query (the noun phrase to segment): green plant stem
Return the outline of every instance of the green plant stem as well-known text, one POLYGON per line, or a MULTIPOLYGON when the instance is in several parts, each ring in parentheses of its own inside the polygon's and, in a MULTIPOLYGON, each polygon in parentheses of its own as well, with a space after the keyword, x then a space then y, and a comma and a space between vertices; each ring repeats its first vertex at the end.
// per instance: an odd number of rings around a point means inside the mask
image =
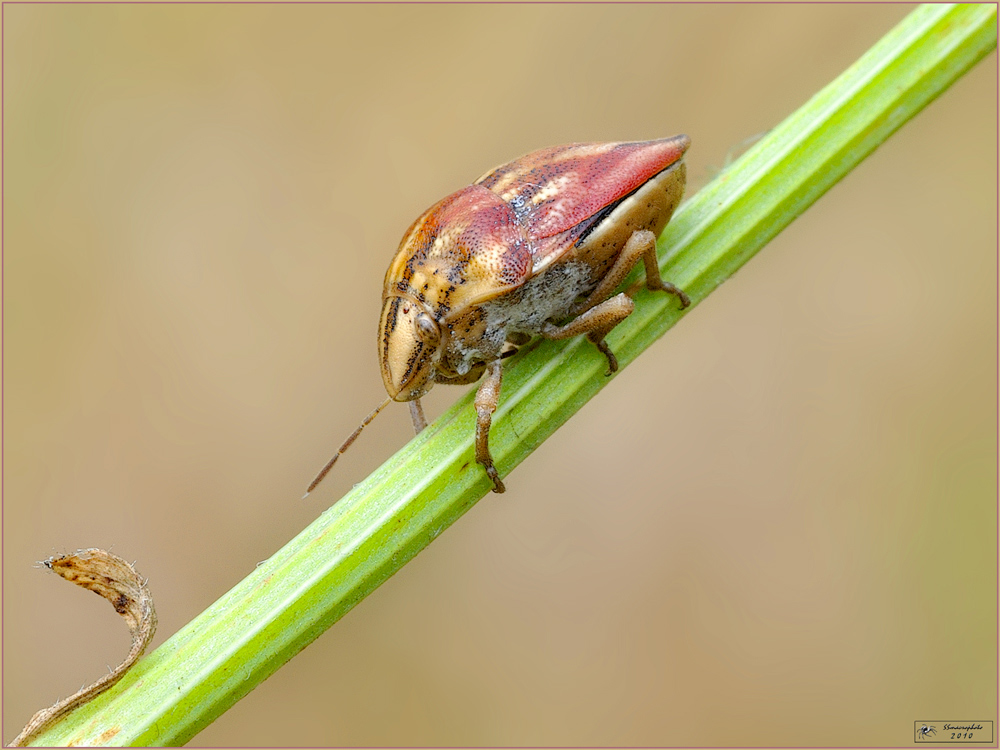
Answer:
MULTIPOLYGON (((34 740, 38 744, 178 745, 189 740, 362 600, 488 492, 491 485, 473 455, 474 412, 470 393, 238 585, 142 661, 114 687, 34 740)), ((891 134, 997 45, 995 5, 950 6, 920 6, 858 61, 681 208, 659 242, 664 276, 686 289, 695 306, 891 134)), ((492 451, 502 474, 508 473, 613 378, 605 378, 605 358, 582 340, 540 342, 509 363, 491 438, 492 451)), ((623 368, 683 316, 670 296, 638 293, 636 312, 608 337, 623 368)))

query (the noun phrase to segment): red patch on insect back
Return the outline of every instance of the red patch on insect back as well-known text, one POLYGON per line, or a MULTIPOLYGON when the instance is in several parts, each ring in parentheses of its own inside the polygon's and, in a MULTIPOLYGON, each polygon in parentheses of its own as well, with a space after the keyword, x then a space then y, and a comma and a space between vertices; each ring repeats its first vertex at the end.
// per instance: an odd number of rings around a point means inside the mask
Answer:
POLYGON ((509 205, 492 192, 480 186, 472 185, 446 197, 417 220, 405 237, 399 255, 387 274, 385 291, 389 294, 391 279, 397 290, 404 291, 435 309, 455 310, 499 294, 522 283, 531 272, 531 257, 522 225, 509 205), (406 282, 407 290, 398 288, 398 279, 406 282))
POLYGON ((614 144, 576 144, 537 151, 496 169, 486 175, 476 183, 503 197, 526 228, 529 241, 535 242, 565 231, 633 192, 654 176, 679 160, 691 142, 685 135, 654 141, 614 144))

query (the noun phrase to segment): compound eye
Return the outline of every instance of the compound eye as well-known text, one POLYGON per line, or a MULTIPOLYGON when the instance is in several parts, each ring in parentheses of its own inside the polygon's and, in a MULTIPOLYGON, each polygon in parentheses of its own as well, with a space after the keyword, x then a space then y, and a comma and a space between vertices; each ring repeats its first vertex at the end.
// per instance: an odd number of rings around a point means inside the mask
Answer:
POLYGON ((439 327, 432 317, 426 312, 421 312, 414 319, 415 332, 418 339, 427 344, 435 345, 439 342, 440 336, 439 327))

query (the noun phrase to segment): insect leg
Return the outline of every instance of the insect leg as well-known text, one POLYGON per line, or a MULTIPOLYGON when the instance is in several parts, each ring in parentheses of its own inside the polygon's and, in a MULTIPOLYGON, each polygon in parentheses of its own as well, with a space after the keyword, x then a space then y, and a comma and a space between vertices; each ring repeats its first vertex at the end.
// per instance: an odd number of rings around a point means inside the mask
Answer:
POLYGON ((624 292, 619 294, 590 308, 564 326, 546 325, 542 331, 542 335, 551 339, 561 339, 568 338, 581 334, 586 334, 588 339, 606 356, 609 366, 608 376, 619 369, 617 359, 604 340, 605 336, 634 310, 634 302, 624 292))
POLYGON ((574 312, 582 312, 591 308, 608 298, 614 290, 625 278, 641 257, 646 268, 646 287, 654 291, 665 291, 679 297, 682 309, 690 305, 690 300, 684 292, 673 284, 663 281, 660 274, 656 252, 656 236, 649 230, 634 231, 623 247, 614 263, 597 287, 582 304, 578 305, 574 312))
POLYGON ((488 441, 492 415, 496 409, 501 388, 502 370, 500 359, 487 364, 485 375, 476 393, 475 402, 477 417, 475 443, 476 461, 483 466, 494 486, 493 491, 497 493, 505 493, 505 488, 499 476, 488 447, 488 441))
POLYGON ((427 425, 421 402, 419 398, 411 401, 409 403, 410 412, 415 434, 419 434, 427 425))
MULTIPOLYGON (((664 291, 679 297, 681 310, 687 307, 692 303, 686 293, 674 284, 663 280, 660 274, 656 251, 655 238, 651 238, 648 242, 642 256, 646 272, 646 287, 652 291, 664 291)), ((630 241, 634 240, 639 233, 634 233, 630 241)), ((651 236, 652 232, 646 232, 651 236)))

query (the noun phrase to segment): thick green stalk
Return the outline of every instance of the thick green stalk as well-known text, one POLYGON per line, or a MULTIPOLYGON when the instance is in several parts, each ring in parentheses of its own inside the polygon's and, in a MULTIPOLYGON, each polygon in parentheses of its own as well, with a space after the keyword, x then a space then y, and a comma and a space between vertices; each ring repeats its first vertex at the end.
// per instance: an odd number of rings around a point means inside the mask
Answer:
MULTIPOLYGON (((37 745, 93 744, 172 745, 185 743, 330 626, 416 554, 491 489, 473 454, 474 413, 470 393, 264 564, 134 668, 120 683, 34 740, 37 745)), ((854 65, 813 98, 680 209, 659 243, 665 276, 687 290, 695 305, 736 271, 763 246, 905 122, 996 46, 996 6, 934 6, 919 7, 854 65)), ((519 355, 505 370, 504 388, 491 437, 491 447, 501 473, 508 473, 607 383, 605 358, 580 340, 541 342, 519 355)), ((636 312, 608 337, 621 365, 625 367, 683 316, 670 296, 638 293, 636 312)))

